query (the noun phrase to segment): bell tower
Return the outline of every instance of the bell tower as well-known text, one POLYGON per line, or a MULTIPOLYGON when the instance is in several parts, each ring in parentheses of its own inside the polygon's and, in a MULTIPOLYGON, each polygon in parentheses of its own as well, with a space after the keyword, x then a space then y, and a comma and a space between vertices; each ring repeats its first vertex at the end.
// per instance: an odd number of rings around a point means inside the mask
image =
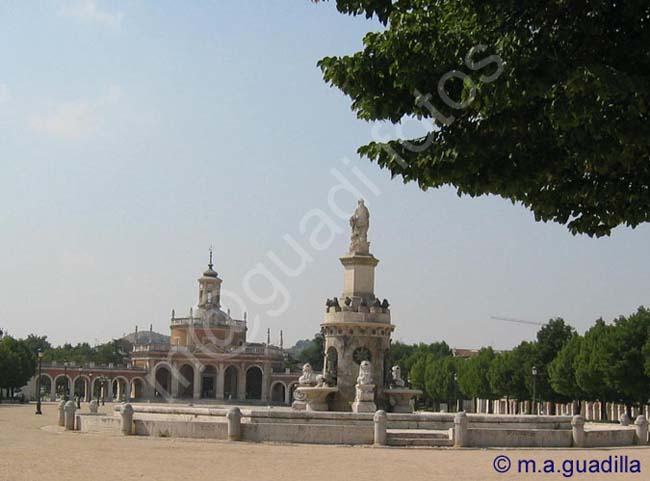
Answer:
POLYGON ((199 295, 198 306, 200 309, 221 308, 221 288, 222 280, 218 277, 218 273, 213 268, 213 251, 210 247, 210 256, 208 268, 198 280, 199 286, 199 295))

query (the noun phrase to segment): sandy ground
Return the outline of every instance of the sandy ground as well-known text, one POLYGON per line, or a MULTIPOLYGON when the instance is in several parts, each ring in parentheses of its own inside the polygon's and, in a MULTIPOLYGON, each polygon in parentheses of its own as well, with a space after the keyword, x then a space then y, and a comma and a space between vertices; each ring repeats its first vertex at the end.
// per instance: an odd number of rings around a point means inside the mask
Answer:
POLYGON ((642 474, 574 474, 573 479, 650 480, 650 447, 588 450, 533 449, 517 450, 479 449, 392 448, 317 446, 238 443, 161 438, 127 437, 59 431, 56 427, 56 405, 44 404, 44 416, 34 416, 35 405, 19 406, 0 405, 0 481, 117 480, 177 480, 308 481, 326 479, 332 481, 396 480, 401 481, 428 480, 469 480, 568 479, 560 474, 519 474, 516 467, 520 459, 534 459, 541 465, 547 459, 555 460, 558 466, 565 460, 601 460, 611 456, 626 456, 641 461, 642 474), (493 462, 497 456, 508 456, 512 461, 513 469, 505 475, 494 471, 493 462))

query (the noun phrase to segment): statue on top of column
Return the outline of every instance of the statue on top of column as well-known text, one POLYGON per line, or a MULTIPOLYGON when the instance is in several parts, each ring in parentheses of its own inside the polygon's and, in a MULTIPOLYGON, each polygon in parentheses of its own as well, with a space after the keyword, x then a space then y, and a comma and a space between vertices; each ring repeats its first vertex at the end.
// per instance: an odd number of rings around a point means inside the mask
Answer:
POLYGON ((352 231, 350 249, 350 254, 369 254, 369 249, 368 234, 370 219, 370 214, 365 204, 363 199, 358 201, 358 205, 354 213, 350 219, 350 224, 352 231))

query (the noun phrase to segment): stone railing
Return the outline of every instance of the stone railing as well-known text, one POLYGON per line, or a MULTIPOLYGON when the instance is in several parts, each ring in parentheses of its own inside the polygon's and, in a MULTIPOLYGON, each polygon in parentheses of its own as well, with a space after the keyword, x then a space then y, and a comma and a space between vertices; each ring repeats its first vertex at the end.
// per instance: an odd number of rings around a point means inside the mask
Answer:
POLYGON ((170 344, 143 344, 139 345, 133 345, 133 352, 166 352, 170 350, 171 346, 170 344))
POLYGON ((187 317, 185 318, 175 318, 171 320, 171 325, 190 325, 207 327, 214 326, 235 327, 245 329, 247 326, 247 322, 242 320, 226 319, 220 319, 217 321, 206 321, 202 319, 198 318, 193 318, 187 317))

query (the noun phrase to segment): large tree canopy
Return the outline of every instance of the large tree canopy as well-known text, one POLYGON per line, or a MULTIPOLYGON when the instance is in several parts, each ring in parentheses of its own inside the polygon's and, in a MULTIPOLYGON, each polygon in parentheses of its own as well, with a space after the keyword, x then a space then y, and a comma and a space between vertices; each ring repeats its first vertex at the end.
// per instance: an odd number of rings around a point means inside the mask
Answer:
POLYGON ((635 226, 650 219, 650 48, 650 4, 646 1, 514 0, 335 0, 338 11, 378 19, 386 28, 365 35, 363 50, 349 56, 323 58, 319 63, 326 81, 352 98, 352 108, 361 119, 396 123, 411 118, 435 120, 437 126, 419 138, 388 141, 381 139, 359 148, 359 152, 406 182, 415 181, 423 189, 451 184, 459 194, 474 196, 494 194, 524 205, 532 211, 537 219, 567 224, 571 232, 602 236, 618 225, 635 226))

